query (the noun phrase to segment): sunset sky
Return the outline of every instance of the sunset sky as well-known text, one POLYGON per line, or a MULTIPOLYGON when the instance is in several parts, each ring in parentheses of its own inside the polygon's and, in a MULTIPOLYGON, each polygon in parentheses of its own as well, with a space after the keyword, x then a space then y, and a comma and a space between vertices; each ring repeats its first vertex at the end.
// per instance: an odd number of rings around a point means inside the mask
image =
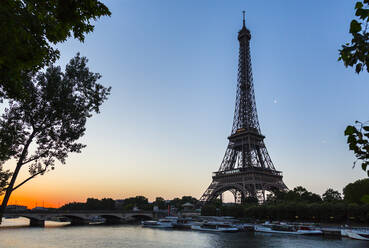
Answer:
MULTIPOLYGON (((266 137, 265 143, 276 168, 283 171, 284 181, 289 188, 301 185, 314 192, 321 194, 330 187, 340 191, 348 183, 367 176, 359 167, 352 169, 354 155, 349 150, 343 133, 346 126, 357 120, 369 120, 369 74, 364 72, 357 76, 352 68, 345 68, 342 62, 337 61, 339 47, 350 40, 349 24, 354 14, 354 1, 333 0, 321 1, 297 1, 293 0, 267 1, 180 1, 162 0, 156 1, 142 0, 120 1, 105 1, 112 13, 111 18, 102 18, 96 22, 95 31, 87 36, 84 44, 72 39, 58 46, 61 52, 61 59, 57 62, 63 67, 78 52, 89 59, 89 66, 91 70, 102 74, 101 84, 112 87, 112 94, 102 108, 101 113, 88 120, 86 134, 82 140, 87 146, 81 154, 72 154, 65 165, 58 165, 54 171, 34 179, 15 191, 8 203, 35 206, 58 206, 71 201, 85 201, 87 197, 120 199, 143 194, 153 201, 157 195, 168 199, 189 195, 199 198, 211 182, 211 173, 219 168, 231 129, 236 94, 238 51, 237 33, 242 24, 242 10, 246 10, 246 26, 252 31, 251 52, 256 100, 261 130, 266 137)), ((14 169, 14 160, 5 164, 7 168, 14 169)), ((23 168, 21 178, 27 176, 27 168, 23 168)))

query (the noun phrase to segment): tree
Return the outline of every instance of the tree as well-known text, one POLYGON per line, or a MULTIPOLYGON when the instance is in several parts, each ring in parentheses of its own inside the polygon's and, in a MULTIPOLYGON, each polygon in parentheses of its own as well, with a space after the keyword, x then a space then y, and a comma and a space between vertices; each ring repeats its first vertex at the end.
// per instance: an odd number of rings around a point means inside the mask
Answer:
POLYGON ((355 70, 358 74, 366 68, 366 69, 369 74, 369 33, 367 32, 368 28, 369 18, 369 0, 364 0, 362 1, 358 1, 355 6, 356 11, 355 14, 357 18, 351 21, 350 28, 349 32, 351 33, 352 37, 351 43, 347 43, 343 45, 341 50, 339 50, 340 54, 339 60, 343 61, 346 67, 350 66, 353 67, 355 66, 355 70))
POLYGON ((202 205, 201 211, 201 215, 204 216, 216 216, 217 214, 217 207, 215 205, 211 204, 207 204, 203 206, 202 205))
POLYGON ((349 149, 353 151, 357 159, 354 163, 354 167, 358 161, 361 162, 361 166, 363 170, 368 172, 367 173, 369 177, 369 170, 367 171, 367 168, 369 164, 369 126, 364 123, 361 123, 357 121, 356 120, 357 126, 350 125, 346 128, 345 133, 345 135, 349 137, 347 137, 347 142, 349 145, 349 149))
MULTIPOLYGON (((355 67, 355 70, 358 74, 365 69, 369 74, 369 35, 368 31, 369 15, 369 0, 365 0, 361 1, 358 1, 355 6, 355 10, 356 19, 352 20, 350 24, 350 28, 349 32, 351 33, 352 37, 351 43, 345 43, 339 51, 339 60, 342 60, 345 66, 355 67)), ((369 171, 366 170, 369 163, 369 127, 368 123, 362 123, 357 121, 358 126, 351 125, 346 128, 345 132, 345 136, 347 136, 347 142, 349 145, 349 149, 353 151, 357 159, 354 163, 354 167, 357 161, 361 162, 362 169, 367 172, 369 177, 369 171)))
POLYGON ((132 210, 133 207, 137 207, 140 209, 146 209, 150 207, 147 198, 143 196, 135 196, 137 197, 132 197, 125 199, 124 200, 124 204, 123 208, 126 210, 132 210))
POLYGON ((330 188, 328 189, 327 189, 325 193, 321 196, 323 196, 323 201, 330 202, 334 201, 338 201, 342 200, 341 194, 337 191, 330 188))
POLYGON ((49 170, 55 168, 55 162, 59 161, 64 164, 69 153, 81 152, 85 145, 76 141, 85 134, 86 120, 91 117, 93 112, 99 113, 101 104, 105 101, 111 90, 96 82, 101 78, 100 74, 90 72, 87 66, 87 58, 77 55, 66 65, 65 72, 62 72, 60 67, 50 66, 46 71, 28 75, 28 79, 22 84, 26 86, 29 97, 9 101, 9 105, 0 119, 0 140, 11 140, 7 154, 2 163, 13 157, 17 162, 4 197, 0 211, 0 219, 12 192, 38 175, 42 175, 49 170), (27 165, 30 175, 27 179, 15 186, 16 180, 20 170, 27 165))
POLYGON ((296 186, 293 190, 285 191, 278 191, 274 192, 274 197, 273 197, 268 201, 269 203, 286 202, 300 202, 311 203, 320 202, 322 201, 321 197, 317 194, 310 192, 305 188, 301 186, 296 186))
POLYGON ((344 187, 343 192, 344 196, 344 200, 349 203, 354 203, 359 204, 366 203, 366 196, 369 195, 369 179, 362 179, 349 184, 344 187))
POLYGON ((155 201, 152 203, 155 205, 160 209, 165 209, 167 208, 167 204, 165 200, 163 199, 165 198, 160 197, 156 197, 155 201))
POLYGON ((9 170, 4 171, 2 166, 0 163, 0 195, 2 195, 8 185, 8 181, 11 175, 11 172, 10 174, 9 170))
POLYGON ((95 20, 103 16, 110 16, 111 14, 108 8, 103 4, 96 0, 86 0, 82 1, 70 0, 45 0, 41 1, 25 0, 3 0, 0 5, 0 29, 1 33, 0 40, 0 100, 4 97, 15 98, 26 97, 28 93, 24 84, 27 80, 27 76, 30 72, 34 73, 48 65, 56 61, 59 56, 59 52, 54 45, 63 41, 72 36, 83 43, 86 34, 93 31, 94 27, 91 23, 91 20, 95 20))

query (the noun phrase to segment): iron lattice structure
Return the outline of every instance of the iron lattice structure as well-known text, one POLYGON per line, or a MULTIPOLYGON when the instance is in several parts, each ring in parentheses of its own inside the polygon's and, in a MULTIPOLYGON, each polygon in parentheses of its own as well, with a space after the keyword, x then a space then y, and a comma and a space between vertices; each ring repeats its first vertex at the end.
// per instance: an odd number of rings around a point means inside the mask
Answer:
POLYGON ((228 137, 229 143, 220 167, 218 171, 213 173, 212 182, 200 199, 203 202, 207 202, 218 197, 222 197, 222 193, 226 191, 231 191, 235 198, 235 202, 240 203, 248 197, 255 197, 260 201, 265 200, 265 191, 282 190, 288 189, 282 180, 282 173, 276 170, 273 164, 263 141, 265 137, 261 133, 257 113, 253 82, 250 51, 250 44, 251 34, 245 25, 245 18, 244 16, 242 29, 238 32, 239 49, 238 82, 235 109, 231 135, 228 137))

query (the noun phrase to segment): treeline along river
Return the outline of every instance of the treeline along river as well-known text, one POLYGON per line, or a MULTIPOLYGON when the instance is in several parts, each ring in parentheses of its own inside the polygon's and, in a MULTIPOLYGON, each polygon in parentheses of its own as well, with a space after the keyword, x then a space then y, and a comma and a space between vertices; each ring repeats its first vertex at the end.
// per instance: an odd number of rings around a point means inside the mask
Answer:
POLYGON ((164 230, 144 228, 138 225, 116 225, 112 226, 100 225, 73 226, 52 222, 47 222, 45 228, 31 227, 28 226, 28 220, 23 218, 16 219, 5 219, 3 223, 0 227, 0 248, 111 248, 169 248, 173 247, 178 248, 240 248, 248 247, 252 248, 267 247, 301 248, 310 247, 321 247, 325 248, 332 247, 338 248, 345 247, 356 248, 369 246, 368 241, 360 241, 345 239, 327 239, 322 237, 282 235, 245 232, 233 233, 213 233, 190 231, 168 230, 164 230))

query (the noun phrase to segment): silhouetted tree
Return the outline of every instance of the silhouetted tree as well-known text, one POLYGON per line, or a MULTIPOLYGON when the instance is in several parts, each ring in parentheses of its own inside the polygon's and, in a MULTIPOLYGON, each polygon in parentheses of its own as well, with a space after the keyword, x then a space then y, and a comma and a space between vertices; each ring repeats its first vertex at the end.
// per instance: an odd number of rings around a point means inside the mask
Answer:
POLYGON ((104 198, 100 200, 98 199, 92 198, 88 198, 86 201, 85 205, 85 209, 90 210, 114 210, 115 208, 115 202, 113 199, 109 198, 104 198))
POLYGON ((347 126, 346 130, 345 131, 345 135, 348 136, 347 141, 349 145, 349 149, 353 151, 357 159, 354 163, 354 167, 357 162, 361 162, 361 166, 364 171, 367 171, 368 177, 369 175, 369 170, 367 170, 369 163, 369 125, 365 123, 363 123, 356 121, 356 126, 351 125, 347 126))
POLYGON ((243 203, 246 204, 258 204, 258 199, 256 197, 252 196, 249 196, 245 198, 243 203))
POLYGON ((211 204, 207 204, 203 206, 202 205, 201 211, 201 215, 204 216, 216 216, 217 214, 217 207, 215 205, 211 204))
MULTIPOLYGON (((355 4, 355 12, 356 18, 350 22, 350 31, 352 38, 351 43, 347 43, 343 45, 341 50, 339 50, 340 54, 339 59, 343 61, 345 66, 355 67, 355 70, 358 74, 365 69, 369 74, 369 34, 368 30, 369 26, 369 0, 365 0, 359 1, 355 4)), ((345 131, 345 136, 347 136, 347 142, 349 145, 349 149, 353 151, 357 159, 354 163, 355 167, 356 162, 360 162, 363 170, 366 171, 369 177, 369 170, 367 170, 369 163, 369 127, 368 122, 364 123, 356 121, 356 125, 348 125, 345 131)))
POLYGON ((100 74, 90 72, 86 64, 87 59, 78 55, 66 65, 65 73, 58 67, 50 66, 46 71, 30 76, 25 83, 29 97, 16 100, 9 101, 9 105, 0 119, 0 140, 12 140, 10 150, 2 163, 11 158, 17 159, 16 165, 4 197, 0 211, 0 219, 12 192, 34 177, 54 168, 56 159, 64 164, 69 153, 80 152, 85 145, 77 142, 84 134, 87 119, 91 117, 93 112, 99 113, 100 106, 107 98, 110 92, 110 88, 106 88, 96 82, 101 78, 100 74), (21 168, 27 164, 31 176, 15 186, 16 179, 21 168), (7 133, 3 130, 14 130, 7 133))
POLYGON ((181 200, 181 203, 184 204, 188 202, 193 204, 197 204, 198 202, 199 201, 195 198, 191 196, 183 196, 181 200))
POLYGON ((64 205, 61 207, 59 208, 62 210, 85 210, 86 208, 86 203, 78 202, 71 202, 73 203, 68 203, 64 205))
POLYGON ((3 170, 3 167, 0 163, 0 195, 2 195, 3 194, 5 190, 8 185, 9 177, 10 179, 11 174, 9 170, 3 170))
POLYGON ((338 201, 342 200, 341 193, 340 193, 337 191, 330 188, 328 189, 327 189, 325 193, 321 196, 323 196, 323 201, 330 202, 334 201, 338 201))
POLYGON ((156 200, 152 203, 155 205, 160 209, 166 209, 168 204, 166 202, 164 199, 165 198, 160 197, 156 197, 156 200))
POLYGON ((364 0, 362 1, 358 1, 355 6, 355 10, 356 19, 352 20, 350 26, 349 32, 351 33, 352 37, 351 43, 347 43, 343 45, 341 50, 339 50, 340 54, 339 60, 343 61, 345 66, 355 67, 356 74, 362 72, 365 68, 369 74, 369 34, 368 30, 369 18, 369 0, 364 0))
POLYGON ((140 209, 144 210, 148 210, 152 208, 152 206, 148 203, 148 199, 146 197, 142 196, 135 196, 137 197, 132 197, 125 199, 124 198, 123 209, 126 210, 131 210, 134 208, 132 207, 137 207, 140 209))
POLYGON ((71 0, 44 0, 40 1, 26 0, 2 0, 0 6, 0 42, 1 46, 0 53, 0 99, 5 96, 11 98, 27 97, 27 77, 28 73, 33 73, 55 61, 59 56, 59 51, 54 45, 63 41, 72 36, 83 43, 86 34, 93 31, 94 27, 90 22, 104 16, 110 16, 111 13, 107 7, 99 1, 95 0, 85 0, 81 1, 71 0))
POLYGON ((195 198, 191 196, 184 196, 181 198, 174 198, 174 199, 170 201, 170 205, 173 206, 174 206, 179 209, 182 209, 182 205, 188 202, 194 204, 195 206, 198 202, 199 201, 195 198))
POLYGON ((354 203, 358 204, 367 203, 367 199, 369 194, 369 179, 362 179, 349 184, 344 187, 343 192, 344 196, 344 200, 349 203, 354 203))

